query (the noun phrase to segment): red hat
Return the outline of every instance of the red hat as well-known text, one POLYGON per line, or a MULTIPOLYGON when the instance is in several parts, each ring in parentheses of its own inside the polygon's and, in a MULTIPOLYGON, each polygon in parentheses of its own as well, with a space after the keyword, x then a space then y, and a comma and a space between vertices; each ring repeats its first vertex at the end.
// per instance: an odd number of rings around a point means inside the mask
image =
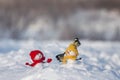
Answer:
POLYGON ((35 62, 41 60, 45 60, 45 58, 43 54, 40 50, 35 50, 30 52, 30 56, 33 62, 35 62), (39 58, 39 59, 35 60, 37 59, 35 59, 38 54, 39 58))

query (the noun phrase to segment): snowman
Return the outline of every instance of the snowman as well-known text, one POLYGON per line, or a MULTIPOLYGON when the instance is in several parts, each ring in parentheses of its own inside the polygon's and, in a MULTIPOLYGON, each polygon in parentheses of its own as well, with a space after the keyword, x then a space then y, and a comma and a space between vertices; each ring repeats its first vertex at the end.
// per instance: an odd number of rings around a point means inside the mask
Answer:
POLYGON ((45 57, 41 51, 39 50, 35 50, 31 51, 29 55, 30 55, 32 62, 31 64, 27 62, 26 61, 26 65, 28 65, 32 67, 36 66, 38 63, 50 63, 52 60, 51 58, 48 58, 46 62, 45 61, 45 57))

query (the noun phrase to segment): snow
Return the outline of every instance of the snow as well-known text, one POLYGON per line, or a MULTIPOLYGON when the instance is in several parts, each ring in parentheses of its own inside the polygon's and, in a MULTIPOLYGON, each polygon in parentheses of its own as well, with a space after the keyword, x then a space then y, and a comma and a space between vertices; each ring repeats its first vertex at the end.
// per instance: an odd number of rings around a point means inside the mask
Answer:
POLYGON ((11 40, 5 41, 7 40, 2 40, 0 43, 0 80, 119 80, 120 78, 120 43, 118 42, 114 42, 90 41, 81 41, 82 45, 78 48, 80 55, 78 56, 83 58, 82 59, 81 61, 77 61, 73 63, 63 64, 59 63, 55 58, 55 55, 64 52, 65 48, 68 46, 71 41, 43 41, 45 42, 39 41, 30 40, 28 41, 15 41, 11 40), (34 67, 30 67, 25 65, 26 62, 31 62, 29 55, 29 52, 34 49, 38 49, 42 51, 46 57, 47 58, 51 58, 53 59, 52 63, 48 64, 49 63, 44 64, 40 64, 34 67))

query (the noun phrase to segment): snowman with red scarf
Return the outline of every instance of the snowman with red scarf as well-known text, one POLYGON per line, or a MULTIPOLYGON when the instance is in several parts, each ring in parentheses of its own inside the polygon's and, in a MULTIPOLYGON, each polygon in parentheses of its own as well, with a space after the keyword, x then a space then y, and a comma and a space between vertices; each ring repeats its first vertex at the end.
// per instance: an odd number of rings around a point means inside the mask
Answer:
POLYGON ((29 64, 31 63, 26 62, 26 65, 28 65, 32 67, 33 67, 40 63, 49 63, 53 60, 50 58, 48 58, 46 62, 45 59, 45 57, 43 53, 39 50, 34 50, 29 53, 31 54, 29 54, 33 63, 29 64))

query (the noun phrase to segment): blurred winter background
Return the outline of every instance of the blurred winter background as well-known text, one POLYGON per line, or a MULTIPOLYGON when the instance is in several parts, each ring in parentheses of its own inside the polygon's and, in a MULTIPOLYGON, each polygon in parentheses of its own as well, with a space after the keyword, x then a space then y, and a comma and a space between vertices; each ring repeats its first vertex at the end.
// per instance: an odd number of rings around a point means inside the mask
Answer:
POLYGON ((6 39, 22 40, 26 40, 30 39, 39 40, 65 40, 72 39, 77 36, 81 39, 94 40, 114 41, 120 41, 120 0, 0 0, 0 40, 6 39))

